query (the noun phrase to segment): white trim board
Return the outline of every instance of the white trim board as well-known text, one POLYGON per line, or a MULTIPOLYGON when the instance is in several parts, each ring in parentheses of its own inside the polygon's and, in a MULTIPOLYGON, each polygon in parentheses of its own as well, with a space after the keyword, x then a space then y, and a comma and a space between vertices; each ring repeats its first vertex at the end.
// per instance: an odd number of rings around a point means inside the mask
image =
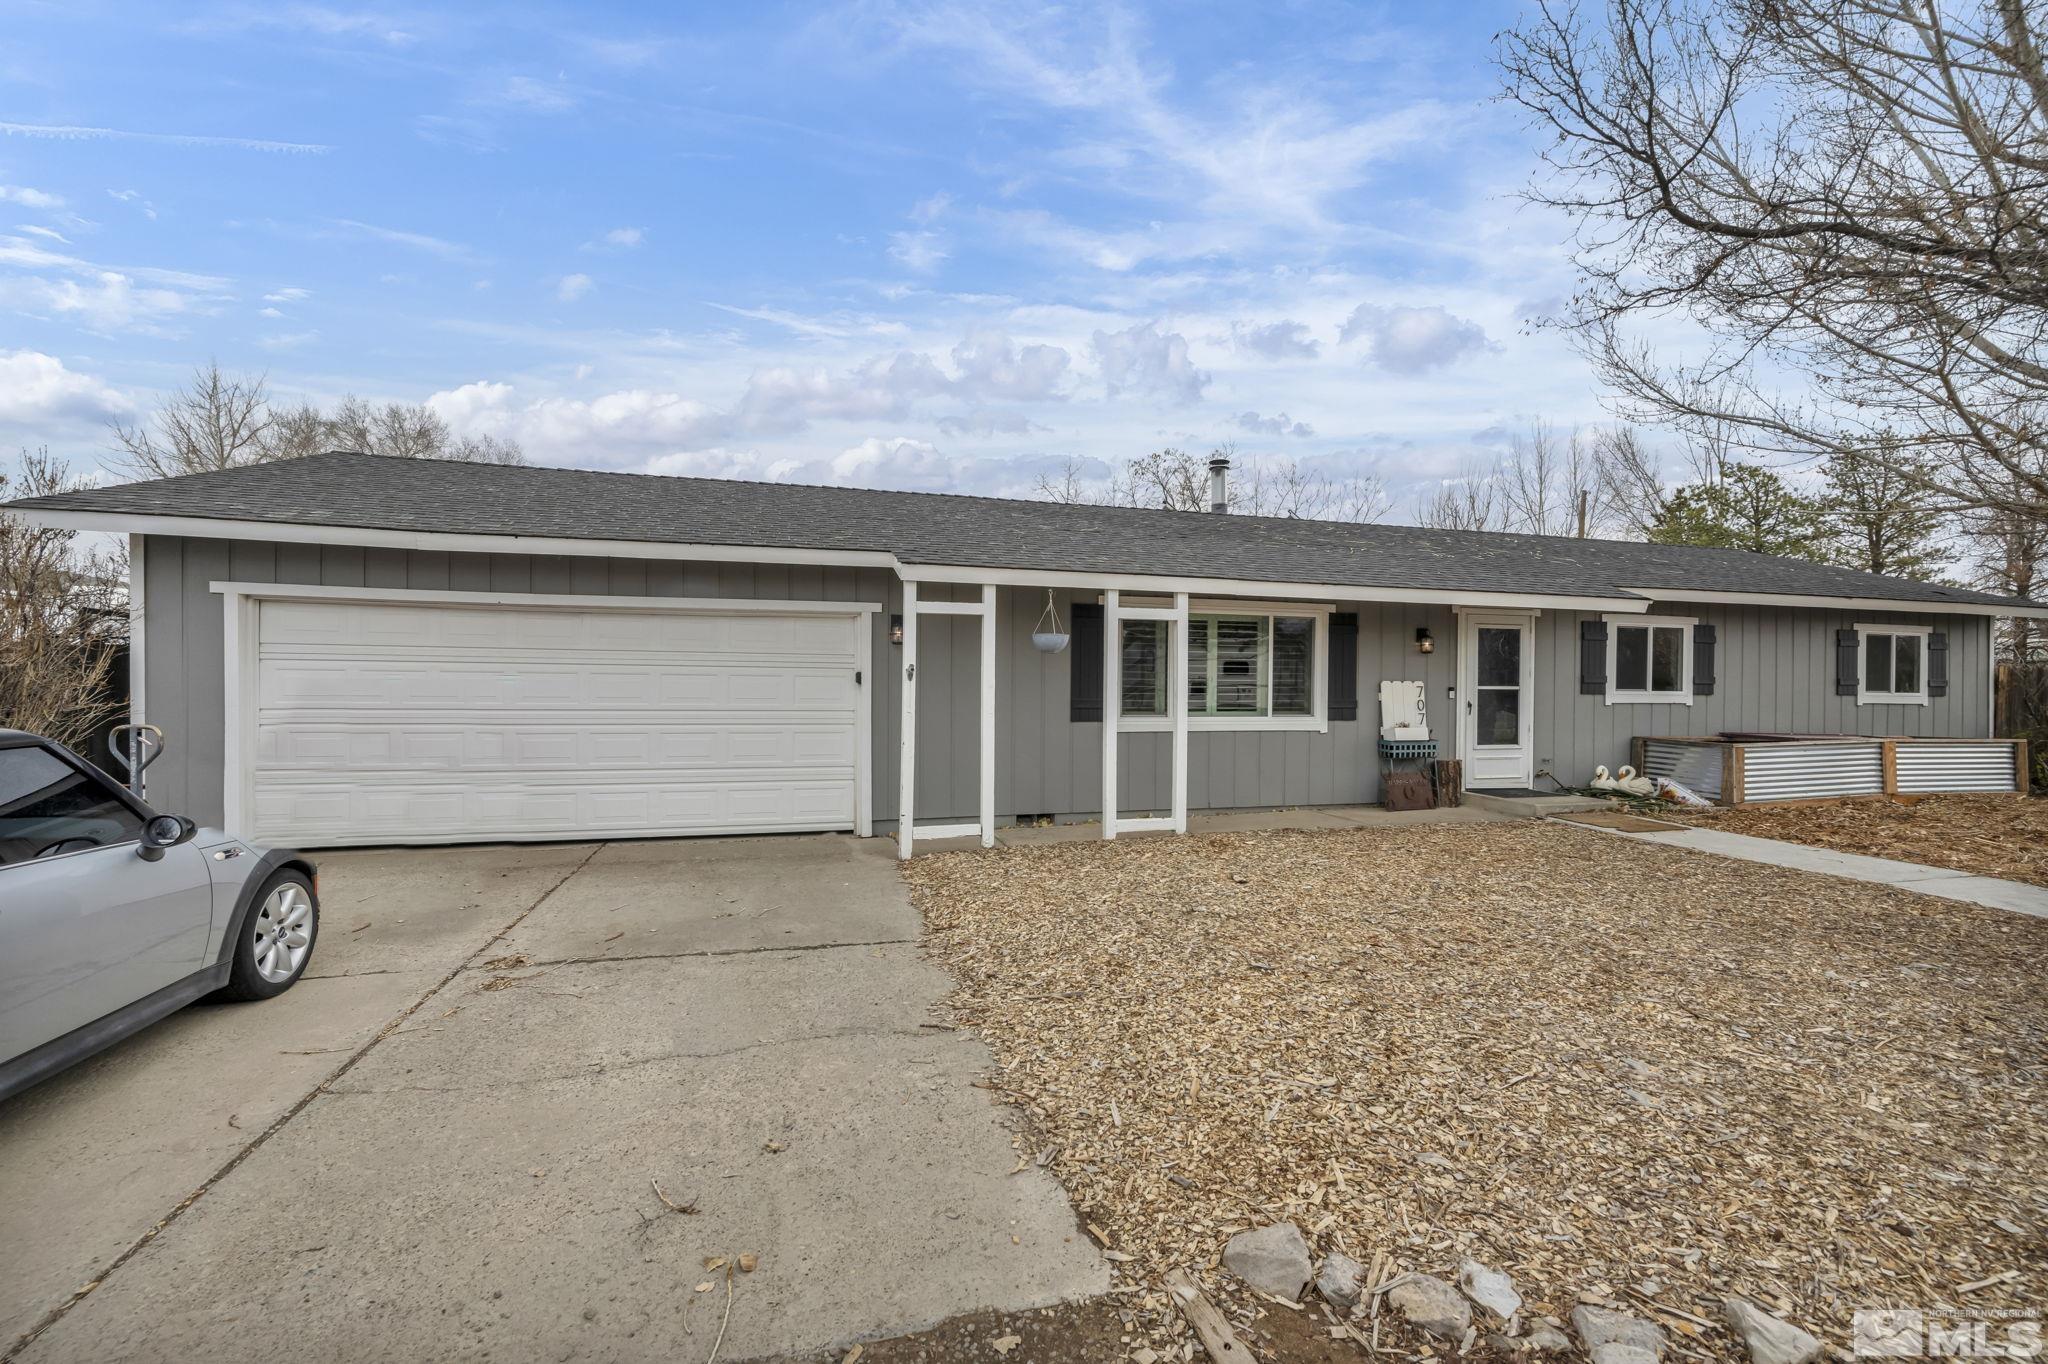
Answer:
POLYGON ((211 592, 261 599, 352 601, 377 604, 405 604, 519 608, 543 607, 673 613, 753 613, 827 615, 873 614, 883 609, 879 603, 851 601, 804 601, 769 598, 717 598, 487 592, 343 586, 233 581, 211 581, 211 592))
MULTIPOLYGON (((1696 617, 1608 615, 1601 619, 1607 630, 1605 664, 1607 676, 1606 705, 1693 705, 1696 617), (1667 692, 1621 689, 1618 679, 1619 630, 1626 627, 1679 629, 1682 638, 1679 689, 1667 692)), ((1645 659, 1646 672, 1654 666, 1654 632, 1649 641, 1650 652, 1645 659)))
MULTIPOLYGON (((130 699, 129 724, 139 727, 147 723, 147 657, 145 537, 132 534, 128 538, 129 570, 128 590, 130 639, 128 660, 130 699)), ((139 798, 147 799, 147 768, 141 772, 128 774, 131 787, 139 798)))
POLYGON ((34 509, 24 509, 17 514, 34 524, 63 529, 123 532, 148 535, 449 552, 667 560, 897 568, 895 555, 873 551, 829 550, 790 547, 693 544, 631 540, 410 531, 328 525, 34 509))
POLYGON ((1790 606, 1822 609, 1887 611, 1900 613, 1959 614, 1999 617, 2011 616, 2048 619, 2048 607, 2029 608, 1966 603, 1816 595, 1765 593, 1743 593, 1699 590, 1628 587, 1628 591, 1654 601, 1761 606, 1790 606))
MULTIPOLYGON (((257 708, 252 702, 257 695, 258 608, 264 600, 300 600, 387 605, 457 606, 467 608, 609 610, 671 614, 743 614, 839 617, 852 623, 856 666, 854 814, 856 836, 869 837, 873 831, 873 641, 869 617, 882 609, 875 603, 792 601, 765 599, 635 598, 517 593, 488 593, 221 581, 209 585, 222 598, 224 747, 222 769, 224 825, 231 833, 245 831, 252 802, 253 770, 247 758, 255 752, 257 708)), ((538 836, 544 842, 582 837, 649 836, 642 830, 629 834, 584 833, 538 836)), ((447 843, 475 841, 471 835, 419 837, 406 842, 447 843)))

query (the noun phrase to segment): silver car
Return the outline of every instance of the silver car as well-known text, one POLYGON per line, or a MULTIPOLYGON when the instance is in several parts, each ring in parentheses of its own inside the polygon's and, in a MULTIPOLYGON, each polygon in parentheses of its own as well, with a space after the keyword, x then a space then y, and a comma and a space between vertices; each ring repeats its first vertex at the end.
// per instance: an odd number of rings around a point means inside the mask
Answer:
POLYGON ((54 742, 0 728, 0 1100, 5 1098, 205 996, 254 1001, 278 995, 302 975, 318 937, 317 869, 299 854, 261 849, 178 816, 157 813, 95 767, 54 742))

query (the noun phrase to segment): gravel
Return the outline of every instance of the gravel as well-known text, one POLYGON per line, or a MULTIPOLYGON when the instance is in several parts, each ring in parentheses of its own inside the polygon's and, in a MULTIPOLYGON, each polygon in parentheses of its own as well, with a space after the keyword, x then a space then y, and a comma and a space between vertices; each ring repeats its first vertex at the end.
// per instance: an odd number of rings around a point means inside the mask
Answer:
POLYGON ((1617 839, 1551 822, 1118 840, 921 856, 905 872, 928 925, 928 950, 956 976, 955 1014, 987 1037, 1000 1064, 989 1085, 1023 1109, 1020 1165, 1040 1160, 1065 1184, 1145 1318, 1161 1275, 1186 1266, 1242 1321, 1256 1306, 1216 1261, 1230 1235, 1277 1220, 1297 1222, 1315 1246, 1375 1265, 1375 1284, 1403 1271, 1450 1275, 1467 1255, 1510 1274, 1533 1312, 1563 1319, 1579 1301, 1604 1301, 1663 1326, 1698 1355, 1742 1359, 1719 1306, 1741 1295, 1841 1344, 1856 1306, 1954 1301, 1965 1284, 1972 1309, 2037 1309, 2048 1300, 2048 1148, 2042 1075, 2048 923, 1881 887, 1617 839))

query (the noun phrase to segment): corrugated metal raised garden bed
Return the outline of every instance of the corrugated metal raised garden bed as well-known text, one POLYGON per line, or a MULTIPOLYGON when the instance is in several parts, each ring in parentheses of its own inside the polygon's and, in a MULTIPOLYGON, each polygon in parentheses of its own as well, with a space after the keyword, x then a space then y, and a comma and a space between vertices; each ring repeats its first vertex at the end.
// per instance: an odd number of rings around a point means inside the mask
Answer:
POLYGON ((2026 741, 2012 739, 1870 738, 1855 736, 1727 733, 1709 737, 1636 737, 1633 742, 1634 767, 1647 778, 1665 777, 1720 805, 1883 796, 1905 798, 1942 793, 1979 792, 2027 793, 2026 741))

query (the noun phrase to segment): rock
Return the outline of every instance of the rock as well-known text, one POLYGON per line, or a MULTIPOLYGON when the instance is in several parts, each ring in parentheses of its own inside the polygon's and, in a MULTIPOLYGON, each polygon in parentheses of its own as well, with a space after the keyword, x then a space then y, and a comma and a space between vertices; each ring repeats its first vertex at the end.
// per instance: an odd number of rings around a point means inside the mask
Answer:
POLYGON ((1622 1312, 1591 1306, 1580 1306, 1573 1311, 1570 1319, 1595 1364, 1659 1364, 1665 1344, 1663 1330, 1652 1323, 1622 1312))
POLYGON ((1227 1243, 1222 1257, 1223 1265, 1254 1288, 1294 1302, 1313 1277, 1309 1248, 1299 1228, 1289 1221, 1239 1233, 1227 1243))
POLYGON ((1522 1306, 1522 1299, 1508 1275, 1492 1269, 1468 1257, 1461 1263, 1458 1273, 1459 1286, 1471 1300, 1503 1320, 1512 1319, 1522 1306))
POLYGON ((1471 1308, 1453 1285, 1433 1276, 1412 1273, 1404 1277, 1387 1291, 1386 1299, 1406 1320, 1437 1338, 1448 1341, 1460 1341, 1471 1328, 1471 1308))
POLYGON ((1572 1348, 1572 1341, 1564 1332, 1546 1322, 1539 1322, 1529 1330, 1522 1340, 1526 1349, 1533 1353, 1546 1353, 1569 1352, 1572 1348))
POLYGON ((1823 1342, 1805 1331, 1767 1312, 1745 1299, 1729 1298, 1723 1302, 1722 1314, 1729 1327, 1742 1339, 1754 1364, 1810 1364, 1819 1357, 1824 1348, 1823 1342))
POLYGON ((1332 1252, 1323 1262, 1316 1276, 1316 1285, 1320 1294, 1333 1305, 1347 1311, 1357 1304, 1363 1292, 1365 1267, 1347 1255, 1332 1252))

